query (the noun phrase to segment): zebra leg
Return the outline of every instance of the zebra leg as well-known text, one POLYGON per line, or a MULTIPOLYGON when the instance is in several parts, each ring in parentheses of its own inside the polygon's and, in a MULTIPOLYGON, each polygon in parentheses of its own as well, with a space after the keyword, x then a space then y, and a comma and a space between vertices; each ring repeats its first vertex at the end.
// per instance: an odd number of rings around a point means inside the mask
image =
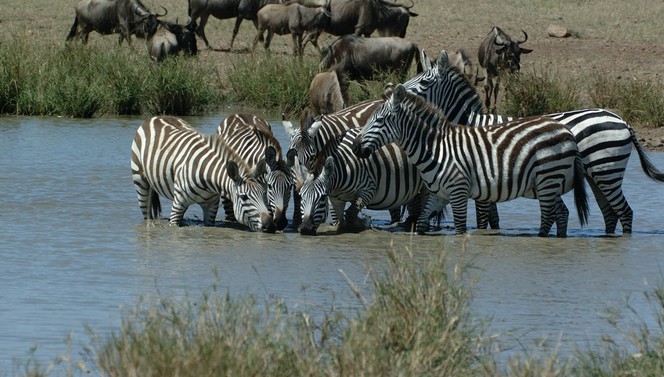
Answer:
POLYGON ((499 222, 499 214, 497 208, 497 203, 491 203, 489 207, 489 220, 488 218, 490 228, 496 230, 496 229, 500 229, 499 222))
POLYGON ((552 226, 555 220, 556 222, 557 208, 558 206, 555 198, 550 198, 543 195, 542 196, 538 195, 540 205, 541 215, 541 222, 540 229, 538 235, 540 237, 547 237, 552 226))
POLYGON ((203 211, 204 225, 207 226, 214 226, 219 206, 219 197, 214 197, 214 198, 206 202, 200 204, 203 211))
POLYGON ((345 225, 345 216, 344 214, 345 202, 340 200, 327 197, 330 203, 332 208, 333 214, 336 214, 337 218, 337 229, 338 231, 342 230, 345 225))
POLYGON ((302 222, 303 212, 302 214, 301 201, 301 197, 299 192, 294 186, 293 191, 293 206, 294 204, 293 213, 293 225, 296 230, 302 222))
POLYGON ((392 208, 394 209, 389 209, 390 217, 390 224, 397 224, 401 221, 402 215, 402 209, 400 208, 392 208))
POLYGON ((185 213, 189 205, 186 201, 182 200, 181 195, 175 193, 174 198, 172 204, 169 222, 172 225, 181 226, 183 222, 184 213, 185 213))
POLYGON ((450 200, 452 208, 454 220, 456 234, 459 235, 465 234, 467 230, 467 216, 468 198, 467 194, 462 196, 458 196, 450 200))
POLYGON ((616 228, 618 220, 618 216, 602 191, 597 185, 593 179, 586 179, 594 195, 598 205, 602 213, 604 219, 605 227, 605 234, 611 234, 615 233, 616 228))
POLYGON ((567 236, 567 232, 569 215, 569 211, 567 207, 561 198, 557 196, 556 201, 556 219, 557 237, 561 238, 565 238, 567 236))
POLYGON ((135 189, 137 193, 138 204, 144 219, 144 220, 156 218, 161 214, 161 208, 159 202, 158 194, 152 190, 146 179, 140 173, 134 172, 132 176, 135 189), (158 206, 158 209, 154 206, 158 206))
POLYGON ((476 213, 477 229, 488 229, 489 215, 491 203, 485 202, 475 201, 476 213))

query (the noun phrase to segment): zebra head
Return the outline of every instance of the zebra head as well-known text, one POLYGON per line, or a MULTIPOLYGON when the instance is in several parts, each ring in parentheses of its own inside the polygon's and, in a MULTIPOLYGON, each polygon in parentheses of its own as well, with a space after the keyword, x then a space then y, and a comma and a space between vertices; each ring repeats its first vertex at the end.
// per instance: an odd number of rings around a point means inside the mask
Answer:
POLYGON ((296 151, 299 162, 305 167, 310 168, 316 156, 315 150, 314 139, 322 125, 321 121, 316 121, 310 124, 303 124, 299 127, 294 127, 290 121, 283 121, 283 124, 290 137, 290 143, 288 148, 296 151))
POLYGON ((359 135, 355 140, 353 148, 356 154, 361 158, 367 158, 378 149, 385 145, 398 141, 400 137, 401 128, 397 126, 397 111, 406 96, 406 89, 401 83, 392 89, 390 86, 385 93, 387 99, 372 115, 369 119, 359 135))
POLYGON ((327 218, 328 210, 328 196, 330 189, 330 181, 333 173, 334 163, 333 157, 328 157, 325 161, 322 172, 317 177, 310 173, 300 190, 301 202, 301 209, 303 217, 299 230, 302 235, 316 235, 317 229, 323 221, 327 218))
POLYGON ((288 150, 286 162, 277 158, 276 149, 272 146, 268 146, 265 152, 265 159, 267 166, 267 174, 266 178, 267 184, 267 193, 268 209, 273 218, 276 222, 277 230, 282 230, 289 224, 286 215, 291 196, 291 192, 294 185, 294 174, 292 168, 295 162, 296 151, 293 149, 288 150))
POLYGON ((242 224, 250 228, 251 231, 261 231, 271 233, 276 232, 276 226, 266 204, 266 187, 258 178, 265 172, 266 166, 265 161, 262 161, 247 174, 241 175, 237 162, 230 160, 227 164, 227 173, 229 177, 233 182, 233 189, 230 198, 233 204, 233 209, 236 219, 242 224))

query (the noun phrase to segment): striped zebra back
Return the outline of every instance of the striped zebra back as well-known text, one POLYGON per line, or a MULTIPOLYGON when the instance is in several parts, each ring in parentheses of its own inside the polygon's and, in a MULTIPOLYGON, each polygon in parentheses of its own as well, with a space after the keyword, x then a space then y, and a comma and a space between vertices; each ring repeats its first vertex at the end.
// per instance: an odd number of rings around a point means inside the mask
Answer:
POLYGON ((229 116, 222 121, 217 129, 217 133, 232 149, 236 151, 242 160, 251 164, 256 164, 264 160, 267 164, 267 173, 264 178, 267 186, 268 209, 276 221, 278 230, 282 230, 289 224, 286 215, 294 186, 294 172, 292 168, 294 164, 295 154, 294 150, 287 152, 287 160, 283 159, 281 146, 273 134, 270 124, 264 119, 253 114, 237 113, 229 116))
POLYGON ((150 206, 155 194, 173 200, 170 218, 171 224, 181 224, 186 209, 193 203, 201 204, 204 214, 204 221, 207 226, 214 225, 220 196, 230 199, 237 214, 238 221, 252 230, 263 230, 272 231, 274 224, 265 204, 265 185, 256 179, 264 170, 264 163, 253 167, 239 159, 239 155, 219 137, 202 135, 181 119, 167 116, 158 116, 145 121, 137 130, 132 146, 131 161, 132 177, 138 196, 140 208, 146 218, 150 216, 150 206))

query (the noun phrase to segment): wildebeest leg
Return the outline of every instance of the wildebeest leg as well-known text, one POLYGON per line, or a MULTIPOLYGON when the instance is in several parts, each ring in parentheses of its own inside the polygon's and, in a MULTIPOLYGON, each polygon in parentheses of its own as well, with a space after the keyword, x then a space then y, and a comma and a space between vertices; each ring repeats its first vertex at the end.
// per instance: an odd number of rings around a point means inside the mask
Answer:
POLYGON ((234 27, 231 41, 230 45, 230 49, 234 48, 233 47, 234 41, 239 31, 240 26, 242 22, 243 18, 242 16, 238 16, 236 19, 236 21, 234 27))
POLYGON ((316 31, 308 33, 307 34, 302 43, 304 49, 307 43, 311 42, 311 43, 316 49, 320 54, 321 50, 318 44, 318 37, 320 36, 320 32, 316 31))
MULTIPOLYGON (((205 44, 207 49, 212 49, 205 35, 205 26, 208 20, 209 16, 209 14, 204 14, 200 16, 200 22, 197 27, 195 33, 203 40, 205 44)), ((193 21, 194 17, 192 17, 193 21)))
POLYGON ((263 40, 263 36, 264 30, 257 30, 257 34, 252 44, 252 51, 255 50, 256 45, 261 41, 263 40))
POLYGON ((487 111, 490 111, 491 107, 491 95, 493 91, 493 79, 489 78, 487 73, 487 78, 486 76, 484 86, 485 94, 485 100, 484 104, 487 111))
POLYGON ((494 86, 493 89, 493 107, 492 112, 493 114, 497 114, 497 102, 500 83, 500 81, 499 77, 496 77, 496 81, 494 86))
POLYGON ((270 28, 268 28, 268 32, 264 43, 265 50, 269 50, 269 47, 271 43, 271 41, 274 35, 274 31, 270 28))
POLYGON ((302 34, 295 32, 293 34, 292 32, 293 47, 293 51, 294 55, 298 56, 302 56, 303 54, 302 38, 302 34))

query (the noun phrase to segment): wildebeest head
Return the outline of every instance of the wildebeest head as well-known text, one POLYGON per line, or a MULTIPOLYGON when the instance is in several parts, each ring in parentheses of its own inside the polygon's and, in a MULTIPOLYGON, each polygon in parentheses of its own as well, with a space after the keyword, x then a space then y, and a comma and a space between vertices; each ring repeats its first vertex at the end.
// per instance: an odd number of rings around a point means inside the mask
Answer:
POLYGON ((496 33, 493 42, 497 48, 495 52, 499 56, 502 61, 502 67, 513 73, 520 70, 520 54, 527 54, 533 51, 532 49, 524 48, 519 45, 527 41, 528 37, 527 33, 523 29, 524 39, 522 40, 512 41, 508 35, 498 28, 496 28, 496 33))

